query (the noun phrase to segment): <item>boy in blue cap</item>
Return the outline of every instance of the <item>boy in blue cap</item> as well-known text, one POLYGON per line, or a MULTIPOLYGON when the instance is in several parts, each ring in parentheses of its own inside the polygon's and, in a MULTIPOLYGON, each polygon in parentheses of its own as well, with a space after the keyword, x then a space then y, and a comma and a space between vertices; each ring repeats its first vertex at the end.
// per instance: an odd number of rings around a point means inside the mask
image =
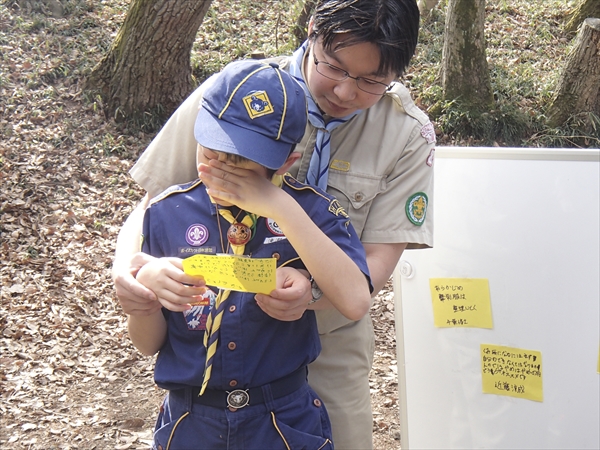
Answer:
MULTIPOLYGON (((314 303, 320 307, 334 307, 351 320, 358 320, 369 311, 371 286, 363 248, 339 201, 319 189, 300 183, 285 172, 300 156, 292 151, 303 136, 308 119, 304 91, 291 76, 274 64, 242 60, 228 65, 221 73, 209 80, 195 124, 200 179, 168 189, 153 200, 144 215, 142 251, 158 258, 138 271, 137 279, 148 288, 162 289, 170 264, 181 268, 181 259, 194 254, 230 253, 277 260, 277 288, 287 287, 300 277, 313 282, 314 302, 323 294, 329 304, 314 303)), ((307 384, 307 365, 315 359, 321 349, 313 310, 308 310, 295 321, 281 321, 264 314, 250 293, 223 291, 194 279, 195 286, 205 286, 205 293, 184 306, 162 299, 162 310, 146 316, 129 315, 129 331, 133 344, 146 355, 158 353, 155 370, 155 383, 168 391, 156 424, 153 449, 248 449, 333 448, 329 419, 321 400, 307 384)))

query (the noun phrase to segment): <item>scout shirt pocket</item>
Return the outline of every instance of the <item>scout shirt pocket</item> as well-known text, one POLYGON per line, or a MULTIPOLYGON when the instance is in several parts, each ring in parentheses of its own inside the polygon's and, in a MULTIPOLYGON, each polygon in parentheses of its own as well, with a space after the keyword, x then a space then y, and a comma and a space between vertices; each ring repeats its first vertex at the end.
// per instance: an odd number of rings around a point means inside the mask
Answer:
POLYGON ((351 222, 359 237, 361 237, 373 199, 386 188, 386 180, 385 176, 370 175, 353 172, 344 172, 330 169, 328 181, 328 193, 335 196, 351 218, 351 222))

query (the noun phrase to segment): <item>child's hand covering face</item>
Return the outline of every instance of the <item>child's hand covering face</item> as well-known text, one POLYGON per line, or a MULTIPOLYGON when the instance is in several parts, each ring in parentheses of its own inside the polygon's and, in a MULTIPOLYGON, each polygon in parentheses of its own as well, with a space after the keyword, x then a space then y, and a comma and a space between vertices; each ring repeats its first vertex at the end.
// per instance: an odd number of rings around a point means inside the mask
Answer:
POLYGON ((288 195, 269 181, 266 177, 267 169, 251 161, 235 166, 212 158, 207 164, 200 164, 198 168, 200 177, 207 188, 207 193, 219 204, 223 206, 235 205, 244 210, 261 216, 273 218, 284 207, 280 200, 281 195, 288 195))

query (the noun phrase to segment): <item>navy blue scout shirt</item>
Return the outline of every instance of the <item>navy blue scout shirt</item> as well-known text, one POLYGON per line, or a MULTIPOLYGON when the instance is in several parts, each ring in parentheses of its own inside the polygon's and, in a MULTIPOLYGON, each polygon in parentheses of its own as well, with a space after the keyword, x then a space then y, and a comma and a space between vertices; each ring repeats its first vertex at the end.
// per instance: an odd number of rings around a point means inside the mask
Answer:
MULTIPOLYGON (((221 390, 244 389, 263 385, 279 379, 312 362, 321 350, 314 311, 306 311, 300 320, 292 321, 281 321, 271 318, 258 307, 253 294, 232 291, 227 300, 220 330, 220 336, 208 388, 221 390)), ((227 233, 230 223, 219 215, 215 205, 211 202, 201 181, 197 180, 188 184, 172 187, 154 199, 145 214, 143 229, 143 251, 156 257, 188 257, 199 253, 210 254, 227 252, 227 233), (217 220, 224 235, 221 239, 217 220)), ((155 381, 159 387, 170 390, 191 386, 200 386, 202 382, 206 353, 203 341, 207 316, 219 290, 213 287, 204 296, 211 306, 196 306, 183 313, 162 309, 167 322, 167 338, 158 355, 155 370, 155 381)), ((289 175, 285 175, 282 188, 294 198, 322 231, 355 261, 364 274, 369 276, 364 249, 345 212, 337 200, 320 190, 302 184, 289 175)), ((287 266, 304 268, 296 252, 273 220, 260 216, 253 237, 246 245, 244 254, 259 258, 277 257, 277 267, 287 266)), ((229 207, 235 218, 239 211, 238 207, 229 207)), ((241 222, 245 213, 242 211, 236 219, 241 222)))

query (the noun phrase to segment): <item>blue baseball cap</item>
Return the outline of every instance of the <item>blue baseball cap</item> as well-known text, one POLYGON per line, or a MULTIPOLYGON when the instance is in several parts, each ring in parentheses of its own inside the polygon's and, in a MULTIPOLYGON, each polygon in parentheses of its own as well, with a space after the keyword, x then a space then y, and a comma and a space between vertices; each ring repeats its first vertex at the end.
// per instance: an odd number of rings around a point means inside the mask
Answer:
POLYGON ((273 170, 279 169, 285 162, 293 146, 301 140, 305 132, 307 120, 307 105, 304 92, 299 84, 286 72, 281 70, 276 63, 267 64, 259 61, 246 60, 230 63, 218 74, 204 93, 202 102, 195 123, 194 132, 197 142, 203 146, 213 150, 239 155, 273 170))

